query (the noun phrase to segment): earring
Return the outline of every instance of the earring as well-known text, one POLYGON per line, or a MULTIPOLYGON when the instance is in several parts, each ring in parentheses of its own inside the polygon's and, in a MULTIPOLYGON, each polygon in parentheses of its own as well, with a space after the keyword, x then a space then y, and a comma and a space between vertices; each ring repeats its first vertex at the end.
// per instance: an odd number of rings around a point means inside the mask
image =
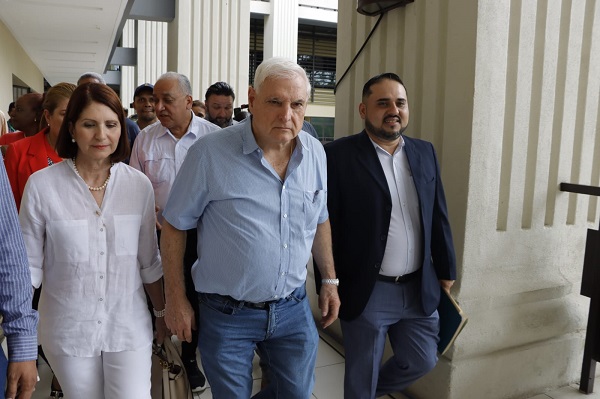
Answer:
POLYGON ((71 139, 72 143, 75 143, 77 141, 73 138, 71 139))

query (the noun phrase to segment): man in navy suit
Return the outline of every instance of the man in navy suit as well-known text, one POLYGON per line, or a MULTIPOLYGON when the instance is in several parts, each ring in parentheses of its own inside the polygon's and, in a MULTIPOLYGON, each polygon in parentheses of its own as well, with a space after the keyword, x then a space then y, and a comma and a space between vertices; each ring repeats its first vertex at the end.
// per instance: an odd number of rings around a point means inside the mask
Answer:
POLYGON ((386 73, 371 78, 364 86, 359 111, 366 129, 358 134, 336 140, 325 147, 328 165, 328 203, 332 232, 335 267, 339 280, 340 316, 346 357, 344 389, 346 399, 354 398, 363 399, 400 391, 431 370, 436 365, 439 322, 437 310, 441 289, 449 290, 456 278, 456 262, 446 204, 437 158, 432 143, 403 136, 410 120, 406 87, 396 74, 386 73), (381 366, 386 334, 390 340, 394 355, 381 366))

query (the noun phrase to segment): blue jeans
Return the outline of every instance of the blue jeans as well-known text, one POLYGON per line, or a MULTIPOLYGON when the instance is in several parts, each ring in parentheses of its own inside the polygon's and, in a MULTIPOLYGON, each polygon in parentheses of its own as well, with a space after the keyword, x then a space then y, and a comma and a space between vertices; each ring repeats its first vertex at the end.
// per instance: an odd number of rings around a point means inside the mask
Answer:
POLYGON ((4 352, 0 346, 0 399, 4 399, 5 397, 5 392, 7 373, 8 362, 6 357, 5 356, 4 352))
POLYGON ((264 309, 255 309, 218 295, 200 293, 199 348, 204 369, 211 387, 212 394, 215 399, 250 398, 252 390, 252 363, 255 347, 258 346, 263 360, 268 365, 270 372, 270 385, 253 397, 257 399, 271 398, 302 399, 310 398, 314 384, 314 370, 319 338, 306 295, 305 286, 300 286, 288 297, 270 304, 264 309))

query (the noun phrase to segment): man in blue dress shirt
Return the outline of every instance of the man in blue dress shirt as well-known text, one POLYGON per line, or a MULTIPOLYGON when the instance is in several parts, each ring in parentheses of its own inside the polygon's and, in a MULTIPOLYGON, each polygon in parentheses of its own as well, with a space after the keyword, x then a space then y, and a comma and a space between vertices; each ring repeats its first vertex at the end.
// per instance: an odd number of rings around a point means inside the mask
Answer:
POLYGON ((184 294, 182 264, 185 242, 185 230, 197 227, 199 260, 191 271, 200 302, 199 345, 203 365, 215 398, 249 398, 252 390, 252 361, 256 345, 270 370, 270 384, 255 397, 307 398, 312 393, 318 336, 305 292, 306 266, 311 250, 323 278, 319 301, 323 327, 330 325, 337 317, 339 306, 327 209, 327 182, 325 153, 320 143, 301 129, 310 90, 310 84, 303 69, 294 62, 280 58, 265 60, 257 69, 254 84, 248 94, 251 118, 215 134, 202 137, 192 146, 175 181, 165 211, 161 245, 166 288, 166 322, 171 331, 183 340, 189 340, 191 328, 196 328, 191 307, 184 294))
POLYGON ((7 362, 8 364, 8 383, 6 391, 6 398, 12 399, 17 397, 21 399, 30 399, 33 392, 37 377, 36 361, 37 357, 37 312, 32 309, 32 291, 31 279, 26 252, 18 220, 14 199, 8 180, 2 157, 0 155, 0 319, 4 317, 0 325, 7 337, 8 361, 0 347, 0 399, 4 398, 4 388, 7 381, 7 362))

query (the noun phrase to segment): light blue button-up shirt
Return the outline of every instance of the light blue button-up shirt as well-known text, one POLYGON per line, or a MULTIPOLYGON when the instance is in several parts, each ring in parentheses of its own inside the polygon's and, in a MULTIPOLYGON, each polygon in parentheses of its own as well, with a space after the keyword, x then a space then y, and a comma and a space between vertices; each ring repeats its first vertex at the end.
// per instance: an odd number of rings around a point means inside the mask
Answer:
POLYGON ((252 133, 251 121, 247 120, 220 132, 202 137, 192 146, 174 183, 163 215, 168 222, 180 231, 197 227, 199 258, 192 270, 196 291, 228 295, 238 300, 257 302, 276 300, 286 296, 306 281, 306 268, 317 226, 328 219, 326 195, 326 157, 321 143, 304 131, 300 132, 283 182, 264 156, 252 133))

